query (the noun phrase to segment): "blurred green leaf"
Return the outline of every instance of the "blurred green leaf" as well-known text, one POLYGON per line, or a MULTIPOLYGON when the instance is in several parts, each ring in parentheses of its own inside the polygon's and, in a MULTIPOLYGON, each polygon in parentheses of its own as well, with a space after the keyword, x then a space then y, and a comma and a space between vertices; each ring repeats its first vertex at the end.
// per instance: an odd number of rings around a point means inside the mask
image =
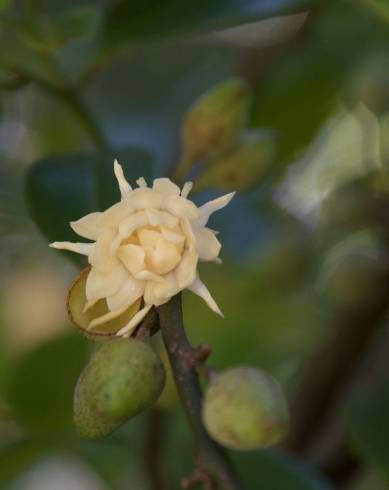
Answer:
POLYGON ((11 357, 10 353, 9 340, 9 333, 4 323, 3 309, 1 307, 0 312, 0 393, 2 393, 7 381, 9 374, 11 357))
POLYGON ((278 0, 271 2, 264 0, 189 0, 184 2, 179 0, 170 0, 162 2, 155 0, 150 0, 142 2, 135 2, 128 0, 121 0, 108 10, 103 30, 102 43, 104 48, 111 49, 124 48, 126 44, 139 40, 173 36, 180 34, 204 33, 218 29, 238 25, 242 23, 300 10, 310 2, 298 0, 278 0))
POLYGON ((389 4, 387 0, 359 0, 359 4, 364 7, 381 20, 389 24, 389 4))
POLYGON ((95 179, 93 175, 93 165, 92 158, 84 155, 65 155, 45 158, 34 163, 29 170, 26 177, 26 200, 32 217, 42 233, 51 241, 56 240, 74 240, 76 236, 69 226, 69 222, 93 211, 95 198, 95 179))
POLYGON ((9 488, 1 486, 13 478, 20 476, 23 472, 27 470, 41 457, 52 450, 55 445, 54 441, 42 439, 31 439, 27 440, 22 440, 11 444, 3 448, 0 452, 0 488, 9 488))
POLYGON ((298 151, 309 143, 322 123, 328 116, 333 107, 335 98, 344 72, 344 67, 340 68, 323 57, 315 50, 307 50, 303 53, 298 49, 297 52, 289 55, 285 61, 275 66, 258 88, 253 123, 277 128, 281 135, 281 144, 280 149, 282 161, 293 159, 298 151))
POLYGON ((149 156, 144 150, 135 147, 117 151, 112 155, 88 155, 84 154, 76 155, 60 155, 44 158, 34 163, 27 173, 25 190, 26 200, 32 217, 42 233, 51 241, 79 240, 69 226, 69 222, 94 211, 102 210, 118 201, 120 196, 113 170, 113 160, 116 156, 122 164, 127 179, 133 182, 142 175, 147 179, 151 177, 151 160, 149 156), (96 177, 96 168, 98 173, 96 177))
MULTIPOLYGON (((129 473, 134 474, 138 471, 141 463, 142 451, 142 445, 138 442, 143 440, 145 436, 144 431, 144 419, 142 416, 128 422, 109 436, 99 440, 87 440, 78 438, 74 442, 72 449, 99 474, 110 487, 117 488, 116 482, 123 481, 129 473)), ((131 483, 136 488, 135 482, 132 478, 131 483)))
POLYGON ((348 402, 345 409, 345 424, 357 451, 367 463, 378 469, 389 483, 389 426, 388 422, 389 404, 389 385, 386 384, 372 390, 367 390, 361 391, 353 395, 348 402))
POLYGON ((249 488, 263 488, 267 490, 331 490, 333 487, 312 470, 308 467, 294 461, 278 455, 269 451, 255 451, 257 452, 235 453, 232 454, 233 459, 237 465, 239 472, 249 488))
POLYGON ((305 29, 301 37, 290 43, 280 56, 276 56, 273 64, 269 66, 257 86, 253 124, 274 127, 280 132, 281 138, 280 159, 284 163, 292 161, 298 157, 301 150, 309 144, 318 130, 336 108, 340 93, 351 72, 367 52, 371 54, 374 44, 378 46, 387 38, 387 31, 379 26, 374 20, 361 14, 360 9, 351 9, 340 2, 332 2, 329 9, 320 16, 308 18, 311 22, 305 29))
POLYGON ((11 20, 13 26, 19 36, 31 47, 40 51, 47 52, 52 52, 57 50, 68 41, 83 38, 88 38, 92 37, 97 33, 101 19, 101 13, 97 5, 90 5, 89 6, 74 8, 59 13, 47 14, 33 14, 18 16, 11 20))
POLYGON ((245 191, 258 187, 265 177, 268 171, 271 172, 271 167, 275 162, 277 149, 276 132, 264 129, 251 129, 245 131, 238 146, 231 151, 218 158, 208 160, 203 173, 196 182, 196 189, 197 191, 211 187, 215 187, 225 191, 245 191))
POLYGON ((0 14, 4 13, 9 7, 10 5, 10 0, 0 0, 0 14))
POLYGON ((0 33, 0 65, 19 76, 27 78, 36 79, 51 85, 62 86, 63 82, 63 75, 53 60, 44 53, 32 50, 25 41, 17 37, 14 33, 7 29, 0 33))
POLYGON ((23 356, 15 367, 7 389, 7 400, 17 421, 28 426, 32 429, 51 432, 54 430, 65 431, 72 427, 72 409, 74 388, 79 375, 86 361, 87 347, 87 340, 74 333, 48 342, 23 356))
MULTIPOLYGON (((185 317, 189 335, 194 345, 205 342, 213 346, 212 364, 219 369, 237 365, 251 364, 270 371, 282 382, 290 379, 302 359, 312 352, 312 348, 323 335, 323 319, 318 313, 310 291, 305 291, 295 282, 300 280, 304 273, 303 265, 298 270, 299 257, 291 257, 287 260, 297 261, 298 274, 287 288, 272 278, 274 266, 265 268, 251 263, 250 266, 229 267, 225 264, 222 268, 200 267, 200 275, 213 295, 226 317, 221 320, 204 306, 199 298, 190 293, 184 293, 185 317)), ((278 273, 288 277, 290 273, 290 266, 278 256, 278 266, 283 269, 278 273)), ((307 250, 302 249, 299 253, 307 255, 307 250)))

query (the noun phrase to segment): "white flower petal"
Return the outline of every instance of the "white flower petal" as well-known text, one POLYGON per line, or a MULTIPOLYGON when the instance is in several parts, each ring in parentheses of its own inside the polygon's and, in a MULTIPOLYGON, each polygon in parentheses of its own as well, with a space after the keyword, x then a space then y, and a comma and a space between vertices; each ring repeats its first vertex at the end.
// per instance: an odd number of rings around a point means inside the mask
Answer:
POLYGON ((66 242, 54 242, 48 245, 51 247, 60 250, 66 250, 78 253, 82 255, 84 255, 88 256, 92 253, 95 246, 95 244, 93 243, 76 243, 70 242, 64 241, 66 242))
POLYGON ((128 307, 129 306, 125 306, 115 311, 111 311, 99 317, 92 319, 87 328, 88 331, 92 330, 95 327, 110 321, 124 313, 128 307))
POLYGON ((137 280, 130 276, 123 284, 121 288, 114 295, 107 297, 107 304, 110 311, 115 311, 124 307, 127 308, 131 306, 138 298, 142 296, 145 288, 145 282, 137 280))
POLYGON ((134 210, 134 209, 128 201, 120 201, 106 210, 101 214, 99 226, 104 227, 110 227, 114 228, 118 227, 122 220, 129 216, 134 210))
POLYGON ((152 282, 147 282, 144 295, 145 302, 148 304, 153 304, 157 306, 163 304, 169 300, 173 296, 178 293, 180 289, 178 285, 176 275, 173 273, 167 273, 163 278, 163 282, 158 283, 152 282))
POLYGON ((180 188, 168 178, 157 178, 159 179, 155 179, 153 185, 153 189, 161 193, 162 194, 169 195, 179 195, 180 193, 180 188))
POLYGON ((227 205, 231 201, 235 194, 235 192, 227 194, 206 203, 199 208, 200 217, 192 224, 197 227, 202 227, 206 225, 210 216, 216 211, 221 209, 227 205))
POLYGON ((115 176, 118 182, 119 187, 121 194, 122 199, 124 199, 130 190, 132 189, 130 185, 126 179, 125 179, 122 167, 116 159, 115 158, 114 165, 114 170, 115 176))
POLYGON ((137 235, 141 246, 146 247, 151 247, 155 246, 162 236, 159 232, 145 228, 143 228, 137 232, 137 235))
POLYGON ((190 250, 186 249, 183 254, 180 262, 177 266, 174 272, 176 276, 178 285, 180 289, 183 289, 190 285, 195 279, 197 267, 198 257, 196 250, 194 248, 190 250))
POLYGON ((133 214, 128 217, 121 222, 119 226, 119 234, 123 239, 128 237, 131 235, 139 228, 147 225, 148 221, 146 213, 144 211, 140 211, 133 214))
POLYGON ((138 183, 139 188, 147 188, 147 184, 146 180, 142 177, 136 180, 137 185, 138 183))
POLYGON ((114 295, 118 291, 129 276, 129 274, 122 264, 118 261, 116 265, 112 267, 109 271, 105 272, 100 271, 94 267, 92 267, 88 275, 86 283, 86 296, 88 301, 95 299, 99 299, 114 295))
POLYGON ((135 209, 140 210, 144 210, 148 208, 161 208, 164 197, 161 193, 157 192, 152 189, 146 187, 142 187, 134 190, 128 195, 127 200, 135 209))
POLYGON ((115 237, 113 241, 111 243, 109 251, 110 256, 114 256, 117 254, 118 250, 125 238, 118 232, 115 237))
POLYGON ((162 236, 163 236, 165 240, 174 244, 179 254, 182 255, 183 250, 185 245, 185 235, 183 235, 181 228, 177 227, 176 226, 173 230, 165 227, 162 225, 160 228, 162 236))
POLYGON ((161 224, 160 228, 162 236, 167 240, 175 244, 180 244, 184 242, 185 238, 185 236, 180 233, 169 228, 161 224))
POLYGON ((182 220, 181 221, 181 228, 186 239, 186 245, 189 249, 193 249, 195 246, 195 237, 193 231, 192 226, 189 220, 188 219, 184 219, 182 220))
POLYGON ((193 187, 193 182, 191 182, 189 181, 185 183, 182 189, 181 194, 182 197, 187 198, 193 187))
POLYGON ((202 298, 213 311, 223 317, 224 316, 220 309, 211 295, 209 291, 205 285, 200 279, 197 274, 195 281, 187 288, 191 291, 202 298))
POLYGON ((170 228, 173 228, 177 226, 179 221, 177 217, 166 211, 158 210, 154 208, 146 208, 146 213, 148 217, 149 224, 152 226, 164 225, 170 228))
POLYGON ((118 251, 118 257, 122 262, 130 273, 134 275, 138 272, 146 268, 145 261, 145 252, 143 248, 139 245, 127 244, 120 247, 118 251))
POLYGON ((99 221, 102 213, 98 212, 94 212, 96 213, 91 213, 78 220, 70 222, 70 226, 77 234, 85 238, 96 241, 101 231, 101 228, 99 224, 99 221))
POLYGON ((163 278, 160 276, 148 270, 142 270, 144 271, 137 272, 134 276, 136 279, 141 280, 151 281, 158 282, 163 282, 163 278))
POLYGON ((176 246, 166 240, 158 233, 160 237, 157 242, 155 247, 146 247, 146 257, 145 261, 148 269, 155 273, 159 275, 163 275, 169 272, 174 269, 181 260, 181 256, 178 252, 176 246))
POLYGON ((169 195, 163 203, 164 208, 168 210, 172 214, 180 218, 188 218, 189 220, 193 220, 198 219, 200 215, 199 210, 193 202, 182 197, 177 195, 169 195))
POLYGON ((145 317, 152 307, 152 305, 146 305, 143 309, 139 310, 130 321, 130 322, 116 333, 116 336, 129 337, 131 334, 139 324, 145 317))
POLYGON ((109 271, 112 267, 118 261, 116 257, 111 255, 111 245, 114 240, 116 233, 113 228, 105 228, 99 236, 96 242, 95 247, 92 254, 90 255, 89 260, 90 264, 95 267, 102 271, 109 271))
POLYGON ((221 244, 214 234, 210 229, 206 228, 195 229, 194 233, 196 244, 196 249, 199 255, 199 258, 204 261, 211 261, 215 260, 218 256, 221 248, 221 244))

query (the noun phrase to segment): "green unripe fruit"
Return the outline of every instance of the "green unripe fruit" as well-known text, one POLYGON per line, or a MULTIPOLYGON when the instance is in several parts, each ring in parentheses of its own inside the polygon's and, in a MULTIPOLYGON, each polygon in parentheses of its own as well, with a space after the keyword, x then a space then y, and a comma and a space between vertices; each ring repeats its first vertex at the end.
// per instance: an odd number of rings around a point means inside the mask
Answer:
POLYGON ((73 414, 74 422, 78 433, 82 438, 95 439, 100 438, 108 435, 116 429, 121 424, 113 420, 110 420, 106 417, 97 414, 92 407, 85 396, 83 385, 82 376, 81 376, 76 386, 74 398, 74 405, 73 414))
POLYGON ((144 342, 134 339, 115 339, 104 344, 95 352, 80 377, 76 388, 74 404, 74 418, 77 429, 81 436, 91 438, 100 437, 108 434, 127 420, 147 409, 156 402, 162 391, 165 381, 165 371, 161 361, 152 348, 144 342))
POLYGON ((238 78, 231 78, 219 84, 197 99, 187 113, 183 122, 183 140, 185 152, 199 159, 214 153, 220 153, 233 146, 239 138, 241 131, 247 126, 251 99, 250 89, 244 81, 238 78))
POLYGON ((230 448, 244 450, 251 450, 270 446, 278 442, 286 433, 289 422, 288 408, 280 385, 269 375, 263 371, 252 367, 240 367, 227 370, 218 375, 210 382, 205 395, 203 406, 203 421, 210 435, 219 443, 230 448))

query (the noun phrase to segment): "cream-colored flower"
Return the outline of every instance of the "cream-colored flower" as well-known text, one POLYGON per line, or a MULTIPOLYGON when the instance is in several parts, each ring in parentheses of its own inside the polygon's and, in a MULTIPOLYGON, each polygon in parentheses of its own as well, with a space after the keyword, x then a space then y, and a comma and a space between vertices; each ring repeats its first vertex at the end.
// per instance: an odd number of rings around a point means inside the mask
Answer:
POLYGON ((219 255, 221 245, 214 231, 206 227, 210 215, 228 204, 235 193, 230 193, 198 207, 187 198, 193 184, 187 181, 182 190, 168 178, 159 178, 154 181, 151 189, 143 178, 137 180, 138 188, 132 189, 124 177, 122 167, 115 160, 114 169, 121 193, 121 201, 102 212, 95 212, 69 224, 78 235, 95 242, 89 243, 54 242, 50 246, 55 248, 69 250, 87 256, 91 267, 86 284, 87 310, 101 299, 106 299, 109 312, 102 317, 92 320, 90 328, 117 317, 142 296, 145 305, 116 335, 128 337, 152 307, 163 304, 180 291, 187 288, 203 298, 211 309, 221 315, 220 310, 206 287, 199 278, 197 271, 198 260, 220 262, 219 255))

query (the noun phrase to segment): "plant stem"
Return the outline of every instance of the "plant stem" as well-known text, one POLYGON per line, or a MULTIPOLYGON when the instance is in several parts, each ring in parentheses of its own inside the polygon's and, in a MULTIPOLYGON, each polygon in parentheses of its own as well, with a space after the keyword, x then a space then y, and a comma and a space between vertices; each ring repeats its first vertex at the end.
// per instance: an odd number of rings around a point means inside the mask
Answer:
POLYGON ((354 309, 341 312, 335 320, 333 337, 316 353, 307 369, 292 407, 293 418, 289 435, 284 448, 297 454, 303 454, 310 450, 324 432, 329 418, 334 411, 343 394, 345 389, 353 379, 360 366, 365 354, 383 321, 386 315, 389 303, 389 291, 387 286, 389 279, 389 274, 387 270, 383 270, 376 286, 376 293, 373 301, 365 305, 355 305, 354 309))
POLYGON ((106 151, 109 145, 105 139, 104 135, 88 106, 86 105, 84 101, 73 87, 67 87, 63 89, 54 88, 53 93, 63 100, 72 110, 82 125, 97 149, 101 151, 106 151))
POLYGON ((66 83, 67 76, 63 73, 64 84, 52 83, 29 72, 26 72, 19 67, 13 67, 12 70, 16 77, 26 82, 32 82, 46 92, 62 100, 73 112, 77 117, 97 149, 102 150, 106 150, 108 146, 103 133, 96 121, 94 116, 79 94, 76 87, 70 82, 66 83))
POLYGON ((179 293, 167 303, 159 307, 158 311, 162 335, 172 368, 179 394, 194 436, 197 452, 197 459, 198 469, 209 475, 216 483, 218 488, 225 490, 244 490, 243 485, 236 474, 224 450, 210 438, 201 420, 202 400, 202 394, 197 375, 194 369, 192 360, 195 351, 189 342, 184 329, 182 313, 181 296, 179 293))
POLYGON ((162 473, 162 464, 161 455, 164 427, 164 415, 160 410, 153 408, 148 415, 146 441, 144 451, 144 460, 145 472, 149 481, 149 490, 164 490, 164 481, 162 473))
POLYGON ((92 162, 95 178, 95 186, 96 204, 101 206, 104 201, 104 188, 105 176, 104 169, 102 164, 104 155, 109 149, 109 145, 94 115, 79 93, 76 87, 70 82, 66 82, 66 76, 63 77, 65 81, 64 84, 52 83, 29 73, 25 73, 19 69, 14 69, 15 75, 22 79, 33 83, 44 91, 63 101, 65 104, 75 115, 98 152, 102 154, 98 157, 92 158, 92 162))

